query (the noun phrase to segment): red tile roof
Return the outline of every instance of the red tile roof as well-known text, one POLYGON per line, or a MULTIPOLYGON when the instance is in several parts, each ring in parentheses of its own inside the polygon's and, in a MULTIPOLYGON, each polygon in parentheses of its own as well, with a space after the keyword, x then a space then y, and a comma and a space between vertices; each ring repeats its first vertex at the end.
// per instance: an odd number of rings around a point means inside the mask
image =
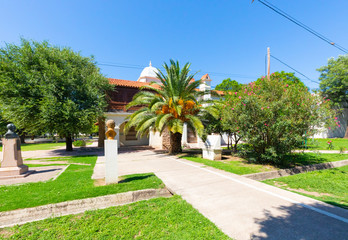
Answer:
POLYGON ((206 75, 203 75, 201 79, 203 80, 204 79, 209 79, 210 78, 208 74, 204 74, 206 75))
MULTIPOLYGON (((143 82, 134 81, 118 79, 108 78, 110 84, 118 86, 130 87, 133 88, 139 88, 145 86, 149 86, 150 84, 151 83, 143 82)), ((158 88, 158 85, 154 84, 156 85, 153 85, 154 88, 158 88)))
POLYGON ((120 86, 131 87, 136 88, 140 88, 140 87, 149 85, 149 83, 140 82, 127 80, 117 79, 112 78, 108 78, 110 84, 120 86))

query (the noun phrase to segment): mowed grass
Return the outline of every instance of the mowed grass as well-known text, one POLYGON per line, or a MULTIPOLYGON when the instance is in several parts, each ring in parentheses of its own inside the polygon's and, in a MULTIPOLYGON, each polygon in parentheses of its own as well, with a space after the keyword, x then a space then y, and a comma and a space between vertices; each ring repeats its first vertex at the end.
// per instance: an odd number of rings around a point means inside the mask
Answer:
POLYGON ((348 154, 333 154, 329 153, 325 154, 326 153, 296 153, 286 156, 286 161, 287 159, 288 164, 282 167, 291 167, 307 165, 316 164, 322 163, 339 161, 348 159, 348 154))
POLYGON ((307 142, 307 146, 309 150, 328 150, 328 148, 329 144, 327 142, 331 140, 334 148, 331 150, 340 150, 340 147, 346 148, 346 151, 348 151, 348 139, 340 138, 329 138, 327 139, 308 139, 307 142))
POLYGON ((216 168, 222 170, 240 175, 242 175, 261 172, 268 171, 276 170, 277 169, 270 166, 258 164, 247 163, 247 161, 242 159, 236 160, 226 161, 228 160, 220 161, 214 161, 195 156, 182 156, 181 158, 195 162, 204 164, 204 165, 216 168))
POLYGON ((266 180, 262 182, 279 187, 284 189, 293 191, 303 195, 307 196, 335 205, 348 209, 348 166, 344 166, 342 167, 317 171, 310 172, 274 179, 266 180))
MULTIPOLYGON (((45 150, 49 150, 56 149, 62 147, 63 147, 67 144, 64 142, 60 142, 56 143, 55 142, 51 143, 27 143, 21 144, 21 151, 28 151, 45 150)), ((86 142, 86 145, 90 145, 93 143, 91 142, 86 142)), ((2 144, 0 147, 0 151, 2 151, 2 144)))
POLYGON ((0 239, 101 239, 196 239, 222 239, 231 239, 223 233, 212 223, 185 201, 178 196, 174 196, 170 198, 160 198, 143 201, 127 205, 109 208, 101 210, 89 211, 83 214, 66 216, 39 221, 0 230, 0 239))
POLYGON ((89 164, 90 165, 70 165, 56 180, 52 181, 52 180, 45 182, 29 183, 21 185, 16 185, 0 186, 0 211, 5 211, 23 208, 33 207, 52 203, 56 203, 70 200, 94 197, 105 195, 150 188, 160 188, 164 186, 161 180, 151 173, 147 174, 140 174, 124 176, 122 181, 118 184, 113 184, 105 186, 94 186, 94 182, 91 177, 97 157, 95 156, 80 156, 76 157, 65 157, 67 161, 89 164))
POLYGON ((241 175, 263 172, 271 171, 298 166, 308 165, 322 163, 344 160, 348 159, 348 154, 326 154, 304 153, 295 153, 287 156, 287 164, 280 166, 274 166, 248 162, 246 159, 240 158, 235 158, 232 160, 212 161, 212 160, 205 159, 197 155, 185 155, 180 157, 194 162, 201 163, 205 165, 236 174, 241 175))

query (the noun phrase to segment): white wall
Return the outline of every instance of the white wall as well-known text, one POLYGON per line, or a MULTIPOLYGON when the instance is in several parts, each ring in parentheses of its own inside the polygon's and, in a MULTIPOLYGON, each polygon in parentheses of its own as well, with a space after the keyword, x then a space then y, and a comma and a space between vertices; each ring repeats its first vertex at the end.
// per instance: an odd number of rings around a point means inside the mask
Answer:
POLYGON ((109 119, 113 119, 115 122, 115 129, 117 133, 116 139, 118 140, 119 144, 119 146, 130 146, 145 145, 149 145, 149 137, 145 136, 136 140, 126 140, 123 129, 126 121, 126 117, 130 115, 131 115, 131 113, 121 112, 107 112, 106 115, 106 121, 109 119))

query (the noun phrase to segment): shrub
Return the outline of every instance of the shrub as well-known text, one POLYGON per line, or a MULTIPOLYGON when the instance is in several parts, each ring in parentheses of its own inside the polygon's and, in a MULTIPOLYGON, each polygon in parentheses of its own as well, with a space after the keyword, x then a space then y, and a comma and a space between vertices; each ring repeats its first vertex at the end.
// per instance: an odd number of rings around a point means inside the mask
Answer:
POLYGON ((334 148, 333 142, 334 141, 330 140, 326 143, 328 144, 328 148, 329 150, 333 150, 334 148))
POLYGON ((230 94, 228 101, 224 108, 222 120, 225 125, 231 125, 236 129, 238 134, 242 137, 244 142, 248 142, 252 146, 255 157, 262 162, 269 162, 282 165, 283 157, 294 149, 299 147, 304 140, 304 136, 310 136, 316 132, 315 126, 319 126, 325 123, 331 125, 334 123, 334 118, 335 112, 330 108, 331 102, 327 99, 321 99, 319 95, 311 94, 305 86, 296 82, 292 82, 287 79, 281 78, 279 73, 273 73, 270 79, 262 78, 245 86, 241 91, 230 94))
POLYGON ((83 140, 75 140, 73 143, 74 146, 77 147, 85 147, 86 146, 86 142, 83 140))

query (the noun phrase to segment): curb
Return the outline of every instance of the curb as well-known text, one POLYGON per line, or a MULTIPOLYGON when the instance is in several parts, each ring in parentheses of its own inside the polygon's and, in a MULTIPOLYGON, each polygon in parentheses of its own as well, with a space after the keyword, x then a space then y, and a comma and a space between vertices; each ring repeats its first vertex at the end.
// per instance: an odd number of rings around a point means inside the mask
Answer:
POLYGON ((280 170, 276 171, 264 172, 252 174, 242 175, 244 177, 254 180, 261 181, 263 180, 277 178, 285 176, 293 175, 301 173, 319 170, 321 170, 339 167, 343 166, 348 165, 348 160, 344 160, 340 161, 324 163, 323 163, 311 165, 294 167, 294 168, 280 170))
POLYGON ((163 189, 149 189, 127 192, 91 198, 63 202, 54 204, 50 204, 36 207, 15 210, 3 212, 0 212, 0 228, 9 227, 19 224, 22 224, 30 222, 37 221, 49 218, 82 213, 86 211, 108 208, 109 207, 123 205, 143 200, 160 197, 169 197, 173 195, 165 188, 163 189))

